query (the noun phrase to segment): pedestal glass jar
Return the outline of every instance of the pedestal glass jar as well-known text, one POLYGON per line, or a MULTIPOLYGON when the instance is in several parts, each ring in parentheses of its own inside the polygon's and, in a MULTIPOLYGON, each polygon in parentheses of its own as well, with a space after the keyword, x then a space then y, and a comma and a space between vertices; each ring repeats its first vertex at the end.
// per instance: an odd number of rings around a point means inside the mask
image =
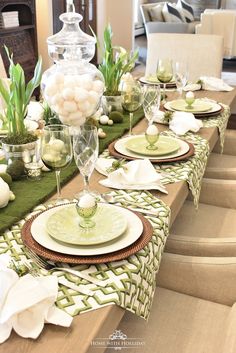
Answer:
POLYGON ((101 72, 93 65, 89 61, 93 58, 95 51, 95 45, 96 41, 94 37, 88 35, 81 30, 79 24, 82 20, 82 16, 69 9, 70 12, 66 12, 60 16, 60 20, 64 23, 61 31, 47 39, 49 54, 55 64, 44 73, 42 79, 42 89, 44 98, 47 102, 52 110, 57 114, 61 122, 71 126, 78 127, 82 125, 86 119, 95 113, 99 106, 104 89, 104 81, 101 72))

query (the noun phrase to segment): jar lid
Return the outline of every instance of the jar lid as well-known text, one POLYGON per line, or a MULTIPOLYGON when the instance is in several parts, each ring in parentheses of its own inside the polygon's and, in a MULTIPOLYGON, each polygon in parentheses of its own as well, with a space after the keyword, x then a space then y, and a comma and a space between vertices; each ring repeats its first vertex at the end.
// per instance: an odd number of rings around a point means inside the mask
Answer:
POLYGON ((96 39, 82 31, 79 24, 83 18, 80 14, 74 12, 74 8, 73 1, 67 0, 67 12, 60 15, 60 19, 63 23, 63 27, 61 31, 52 36, 48 37, 47 41, 49 54, 54 61, 61 60, 81 60, 90 61, 93 57, 95 53, 95 47, 96 39))

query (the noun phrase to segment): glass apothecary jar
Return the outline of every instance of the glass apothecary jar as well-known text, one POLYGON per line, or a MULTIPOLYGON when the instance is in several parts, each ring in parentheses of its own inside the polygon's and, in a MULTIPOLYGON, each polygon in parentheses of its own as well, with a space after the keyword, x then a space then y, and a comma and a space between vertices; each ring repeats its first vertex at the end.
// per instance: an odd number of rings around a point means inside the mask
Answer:
POLYGON ((61 122, 71 126, 78 127, 84 123, 86 119, 95 113, 99 106, 102 95, 104 91, 104 80, 100 71, 93 65, 89 62, 93 57, 95 53, 95 47, 96 41, 94 37, 88 35, 81 30, 79 24, 82 20, 82 16, 74 11, 73 1, 66 1, 72 5, 67 7, 67 12, 61 15, 60 19, 63 23, 63 27, 61 31, 47 39, 48 49, 49 54, 55 63, 54 65, 44 72, 42 79, 42 90, 44 98, 50 107, 58 116, 61 122))

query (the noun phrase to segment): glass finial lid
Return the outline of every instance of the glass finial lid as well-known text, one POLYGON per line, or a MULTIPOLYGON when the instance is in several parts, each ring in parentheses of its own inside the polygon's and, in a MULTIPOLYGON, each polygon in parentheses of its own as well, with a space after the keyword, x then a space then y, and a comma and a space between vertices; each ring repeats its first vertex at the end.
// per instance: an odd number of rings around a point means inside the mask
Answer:
POLYGON ((83 18, 80 14, 76 13, 74 5, 73 0, 66 0, 67 8, 67 12, 60 15, 60 19, 63 23, 63 27, 61 31, 52 36, 48 37, 47 41, 49 54, 51 58, 55 61, 64 60, 79 60, 90 61, 93 57, 95 53, 95 47, 96 39, 82 31, 79 24, 83 18))

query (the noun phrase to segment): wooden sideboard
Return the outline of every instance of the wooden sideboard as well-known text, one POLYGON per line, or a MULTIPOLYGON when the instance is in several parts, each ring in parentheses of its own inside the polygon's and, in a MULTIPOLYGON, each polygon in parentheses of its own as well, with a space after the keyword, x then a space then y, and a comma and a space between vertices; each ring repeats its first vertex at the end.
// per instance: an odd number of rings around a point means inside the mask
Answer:
POLYGON ((3 45, 7 46, 13 54, 14 62, 17 63, 17 62, 21 64, 25 72, 26 78, 27 81, 32 78, 34 70, 35 65, 38 57, 37 40, 36 18, 35 7, 35 0, 0 0, 0 13, 14 11, 18 11, 19 15, 19 27, 4 28, 0 28, 0 50, 3 60, 6 71, 8 72, 9 64, 3 45))

